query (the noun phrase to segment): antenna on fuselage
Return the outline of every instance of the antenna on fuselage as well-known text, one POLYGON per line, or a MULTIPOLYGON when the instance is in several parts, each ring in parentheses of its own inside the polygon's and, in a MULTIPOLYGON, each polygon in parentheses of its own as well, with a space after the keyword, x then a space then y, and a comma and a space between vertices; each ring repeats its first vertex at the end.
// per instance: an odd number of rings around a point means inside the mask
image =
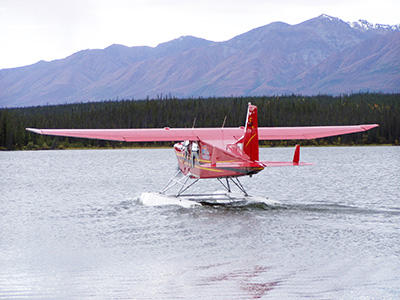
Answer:
POLYGON ((226 122, 227 116, 225 116, 222 126, 223 129, 224 127, 226 122))
POLYGON ((192 129, 194 129, 195 128, 196 118, 195 116, 194 119, 192 129))

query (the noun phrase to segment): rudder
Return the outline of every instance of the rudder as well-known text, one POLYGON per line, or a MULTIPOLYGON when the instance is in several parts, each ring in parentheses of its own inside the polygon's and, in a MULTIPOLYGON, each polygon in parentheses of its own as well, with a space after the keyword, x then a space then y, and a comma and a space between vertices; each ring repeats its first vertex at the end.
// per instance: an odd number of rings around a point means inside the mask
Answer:
POLYGON ((253 161, 259 161, 259 154, 258 131, 258 119, 257 106, 253 105, 249 102, 248 108, 245 127, 244 133, 243 137, 239 141, 242 145, 242 149, 249 157, 253 161))

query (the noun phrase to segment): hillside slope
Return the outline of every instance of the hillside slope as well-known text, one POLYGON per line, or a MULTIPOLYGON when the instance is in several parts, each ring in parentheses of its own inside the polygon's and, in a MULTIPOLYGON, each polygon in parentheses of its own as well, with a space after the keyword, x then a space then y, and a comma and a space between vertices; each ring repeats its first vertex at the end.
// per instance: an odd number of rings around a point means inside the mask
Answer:
POLYGON ((32 106, 36 105, 94 101, 122 98, 129 99, 159 98, 164 96, 187 97, 266 95, 276 95, 296 93, 310 95, 323 93, 334 94, 348 93, 361 91, 400 92, 400 38, 399 27, 379 26, 364 26, 365 23, 346 23, 339 19, 323 15, 296 25, 289 25, 278 21, 255 29, 224 42, 214 42, 190 36, 182 37, 155 47, 127 47, 120 45, 114 45, 102 50, 83 50, 64 59, 47 62, 41 61, 33 65, 19 68, 0 70, 0 107, 32 106))

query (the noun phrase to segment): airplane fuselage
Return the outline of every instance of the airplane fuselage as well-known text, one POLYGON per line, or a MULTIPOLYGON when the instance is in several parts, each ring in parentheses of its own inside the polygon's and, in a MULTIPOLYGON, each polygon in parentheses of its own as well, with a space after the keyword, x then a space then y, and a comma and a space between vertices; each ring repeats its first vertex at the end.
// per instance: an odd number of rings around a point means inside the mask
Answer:
POLYGON ((251 161, 245 157, 238 156, 228 151, 224 150, 202 141, 185 141, 175 144, 174 147, 175 153, 178 159, 179 167, 183 174, 195 178, 210 178, 233 177, 252 175, 257 173, 264 169, 264 166, 260 163, 255 161, 251 161))

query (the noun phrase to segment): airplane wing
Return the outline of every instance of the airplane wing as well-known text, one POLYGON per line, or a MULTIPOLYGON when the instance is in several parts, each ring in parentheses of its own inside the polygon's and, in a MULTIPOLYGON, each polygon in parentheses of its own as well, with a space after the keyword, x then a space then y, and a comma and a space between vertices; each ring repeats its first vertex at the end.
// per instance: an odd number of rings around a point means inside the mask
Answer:
MULTIPOLYGON (((47 135, 71 137, 133 142, 151 142, 172 141, 193 140, 234 142, 242 137, 244 132, 244 127, 230 128, 166 128, 134 129, 44 129, 26 128, 26 130, 39 134, 47 135)), ((367 125, 331 126, 303 127, 258 127, 258 140, 306 140, 365 131, 377 127, 377 123, 367 125)))
POLYGON ((36 133, 46 135, 84 138, 119 141, 134 142, 151 142, 174 141, 192 140, 229 141, 233 142, 239 139, 243 134, 243 128, 172 128, 166 127, 164 128, 134 129, 42 129, 26 128, 26 130, 36 133))
POLYGON ((370 124, 366 125, 358 125, 336 126, 327 126, 305 127, 258 127, 258 136, 259 140, 308 140, 313 139, 333 136, 366 131, 379 126, 380 125, 374 124, 370 124))

